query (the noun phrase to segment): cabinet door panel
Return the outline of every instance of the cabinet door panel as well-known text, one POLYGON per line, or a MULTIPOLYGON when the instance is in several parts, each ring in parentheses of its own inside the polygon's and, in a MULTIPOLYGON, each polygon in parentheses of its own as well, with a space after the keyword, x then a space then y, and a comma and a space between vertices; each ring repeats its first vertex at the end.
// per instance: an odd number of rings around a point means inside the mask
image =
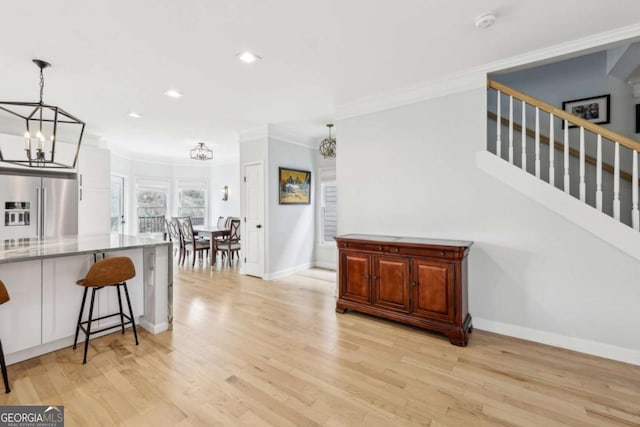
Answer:
MULTIPOLYGON (((77 285, 76 281, 84 277, 93 263, 93 256, 88 255, 73 256, 47 259, 43 260, 42 337, 44 343, 53 341, 71 336, 75 333, 78 316, 81 305, 84 287, 77 285)), ((85 308, 85 320, 88 316, 88 302, 85 308)))
POLYGON ((41 315, 41 260, 31 261, 9 263, 0 265, 0 278, 6 285, 10 298, 8 302, 0 306, 0 338, 6 355, 40 345, 42 328, 41 315))
POLYGON ((341 297, 355 301, 369 303, 370 301, 370 263, 371 257, 368 255, 343 251, 340 260, 340 274, 342 275, 341 286, 341 297))
POLYGON ((454 305, 454 264, 446 261, 430 260, 413 260, 413 278, 412 307, 413 313, 418 316, 453 321, 455 313, 453 309, 454 305))
POLYGON ((409 295, 408 291, 409 265, 409 260, 406 258, 383 256, 376 256, 374 260, 373 301, 374 305, 398 311, 405 312, 409 312, 409 295))

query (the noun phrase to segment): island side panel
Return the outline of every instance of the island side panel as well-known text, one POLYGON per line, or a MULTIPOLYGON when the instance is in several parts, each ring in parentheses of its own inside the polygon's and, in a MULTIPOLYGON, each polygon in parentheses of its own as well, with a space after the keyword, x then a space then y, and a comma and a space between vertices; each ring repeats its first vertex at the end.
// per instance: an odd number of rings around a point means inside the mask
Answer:
POLYGON ((165 245, 154 247, 147 247, 144 251, 144 283, 145 313, 141 320, 140 325, 152 333, 158 333, 168 329, 169 327, 172 315, 172 284, 171 245, 165 245))

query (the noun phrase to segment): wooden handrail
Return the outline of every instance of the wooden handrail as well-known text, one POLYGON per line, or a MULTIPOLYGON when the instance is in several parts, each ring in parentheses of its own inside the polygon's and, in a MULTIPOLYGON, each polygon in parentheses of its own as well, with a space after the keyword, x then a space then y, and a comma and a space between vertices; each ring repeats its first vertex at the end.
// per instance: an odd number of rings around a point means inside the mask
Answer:
POLYGON ((640 143, 622 135, 569 113, 559 108, 514 89, 488 78, 487 83, 487 87, 500 91, 515 98, 525 102, 555 116, 588 130, 593 133, 598 134, 611 141, 617 142, 621 145, 626 147, 632 150, 640 152, 640 143))
MULTIPOLYGON (((602 161, 602 169, 607 172, 614 174, 615 172, 614 166, 602 161)), ((630 182, 634 179, 630 173, 620 170, 620 178, 630 182)), ((593 157, 589 155, 585 155, 585 162, 594 166, 597 166, 597 160, 593 157)), ((569 148, 569 154, 576 158, 580 158, 580 151, 573 148, 569 148)), ((540 134, 540 142, 549 145, 550 143, 550 138, 544 134, 540 134)), ((564 150, 564 144, 558 141, 553 141, 555 149, 562 151, 564 150)), ((526 128, 527 137, 535 138, 535 131, 532 129, 526 128)), ((514 122, 513 127, 516 132, 522 132, 522 126, 519 124, 514 122)), ((509 125, 509 120, 503 117, 501 120, 501 124, 507 128, 509 125)), ((492 112, 488 112, 488 118, 492 120, 497 120, 497 115, 492 112)), ((638 183, 640 186, 640 179, 638 183)))

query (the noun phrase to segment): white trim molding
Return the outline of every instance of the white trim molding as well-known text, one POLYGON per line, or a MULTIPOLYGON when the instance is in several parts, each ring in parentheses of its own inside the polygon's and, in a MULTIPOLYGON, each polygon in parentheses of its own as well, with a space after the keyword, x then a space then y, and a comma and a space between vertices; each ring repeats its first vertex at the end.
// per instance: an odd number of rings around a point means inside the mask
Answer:
POLYGON ((275 280, 281 278, 303 271, 307 270, 313 267, 315 263, 305 263, 300 265, 278 271, 272 273, 264 274, 263 279, 266 280, 275 280))
POLYGON ((491 320, 474 317, 473 322, 474 328, 481 330, 518 338, 544 344, 619 361, 636 365, 640 365, 640 350, 626 348, 559 334, 491 320))
POLYGON ((547 62, 552 59, 580 54, 585 54, 605 47, 611 44, 640 37, 640 23, 561 43, 548 47, 496 61, 461 72, 457 73, 445 78, 428 81, 393 91, 366 97, 338 106, 337 111, 337 119, 343 119, 368 114, 457 93, 480 88, 486 86, 486 77, 487 73, 519 67, 528 64, 547 62))

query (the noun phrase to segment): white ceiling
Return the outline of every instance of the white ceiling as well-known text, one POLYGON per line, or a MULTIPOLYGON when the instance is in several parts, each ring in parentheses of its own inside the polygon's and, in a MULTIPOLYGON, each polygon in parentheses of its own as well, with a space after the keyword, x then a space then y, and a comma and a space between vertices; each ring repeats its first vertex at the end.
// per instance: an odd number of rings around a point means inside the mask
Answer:
POLYGON ((237 156, 238 131, 269 123, 284 123, 298 133, 320 138, 326 134, 324 124, 332 120, 337 106, 365 97, 432 80, 507 57, 638 22, 640 15, 639 0, 616 0, 615 5, 601 0, 538 0, 534 2, 499 0, 326 0, 322 1, 300 0, 109 0, 5 1, 0 22, 0 98, 7 100, 36 100, 38 92, 37 69, 30 60, 39 57, 54 64, 46 73, 45 101, 56 103, 87 122, 87 132, 102 138, 116 150, 132 152, 154 152, 180 157, 200 139, 212 145, 219 160, 237 156), (492 9, 500 16, 495 26, 481 32, 474 27, 475 16, 492 9), (240 63, 234 55, 249 49, 265 59, 253 64, 240 63), (162 95, 170 87, 186 94, 176 101, 162 95), (139 120, 126 117, 131 110, 144 115, 139 120))

